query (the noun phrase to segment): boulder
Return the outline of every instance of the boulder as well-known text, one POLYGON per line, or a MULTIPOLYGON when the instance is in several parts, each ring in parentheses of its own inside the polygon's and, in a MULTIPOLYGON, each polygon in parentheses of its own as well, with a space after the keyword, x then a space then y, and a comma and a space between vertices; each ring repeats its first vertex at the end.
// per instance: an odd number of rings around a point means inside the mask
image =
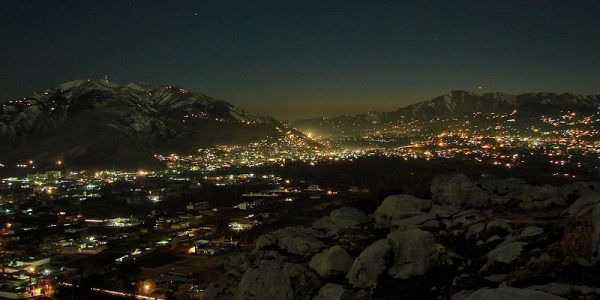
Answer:
POLYGON ((512 242, 507 244, 501 245, 496 248, 488 253, 487 258, 487 263, 483 266, 482 271, 487 271, 491 267, 499 263, 509 264, 518 259, 523 249, 523 246, 527 244, 523 242, 512 242))
POLYGON ((247 270, 242 277, 236 291, 236 299, 270 299, 277 300, 281 299, 306 300, 311 299, 321 285, 316 275, 302 265, 290 263, 268 260, 263 260, 255 267, 247 270))
POLYGON ((391 251, 391 247, 387 239, 380 239, 369 246, 355 259, 350 271, 345 275, 351 285, 356 288, 366 288, 376 286, 379 276, 386 270, 386 263, 391 251))
POLYGON ((325 237, 320 233, 311 229, 307 229, 299 227, 287 227, 262 235, 255 240, 255 248, 258 250, 273 247, 283 250, 290 254, 304 256, 309 256, 325 248, 325 244, 319 239, 325 237))
POLYGON ((431 200, 425 200, 410 195, 403 194, 399 195, 394 195, 386 197, 380 206, 376 210, 374 214, 375 222, 375 227, 380 228, 389 228, 393 223, 403 219, 419 215, 430 209, 432 204, 431 200))
POLYGON ((340 300, 342 299, 346 292, 343 286, 342 286, 338 284, 331 283, 327 283, 327 284, 323 286, 313 300, 340 300))
POLYGON ((322 218, 318 220, 313 224, 313 228, 321 229, 325 229, 335 231, 342 229, 357 229, 370 220, 368 216, 362 211, 356 208, 350 207, 342 207, 331 212, 331 214, 322 218))
POLYGON ((425 274, 431 269, 440 265, 440 247, 435 241, 435 237, 429 232, 418 229, 410 229, 392 232, 388 234, 387 238, 392 248, 393 256, 393 263, 388 273, 392 277, 400 279, 406 279, 415 276, 420 276, 425 274))
POLYGON ((343 248, 338 245, 336 245, 317 254, 310 260, 309 267, 312 269, 322 278, 327 278, 347 274, 353 263, 353 259, 343 248))
POLYGON ((480 289, 476 291, 466 298, 468 300, 565 300, 565 298, 542 292, 525 289, 521 289, 509 287, 500 287, 495 289, 485 288, 480 289))

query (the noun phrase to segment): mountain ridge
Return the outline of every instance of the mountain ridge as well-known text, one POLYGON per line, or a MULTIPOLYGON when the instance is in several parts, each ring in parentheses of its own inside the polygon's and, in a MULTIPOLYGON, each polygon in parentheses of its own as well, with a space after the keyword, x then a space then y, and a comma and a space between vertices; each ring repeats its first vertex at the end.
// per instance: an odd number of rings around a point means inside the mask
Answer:
POLYGON ((432 99, 404 106, 392 111, 373 111, 351 115, 342 115, 334 117, 328 117, 304 119, 292 122, 292 126, 304 131, 314 130, 318 128, 328 130, 332 127, 349 126, 363 127, 375 123, 386 123, 412 119, 423 121, 442 118, 453 118, 462 117, 476 113, 511 113, 518 110, 521 117, 541 116, 547 114, 554 114, 567 110, 583 112, 590 112, 596 110, 600 107, 600 95, 580 95, 569 93, 560 94, 549 92, 526 93, 515 95, 499 92, 493 92, 480 94, 462 90, 455 90, 432 99))

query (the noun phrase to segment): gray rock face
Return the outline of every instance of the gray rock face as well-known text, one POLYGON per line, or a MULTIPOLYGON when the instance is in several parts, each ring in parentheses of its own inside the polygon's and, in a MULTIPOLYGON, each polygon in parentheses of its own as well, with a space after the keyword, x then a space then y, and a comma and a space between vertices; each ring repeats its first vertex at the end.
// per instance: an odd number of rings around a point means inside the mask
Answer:
POLYGON ((432 202, 428 200, 421 199, 410 195, 403 194, 399 195, 394 195, 386 197, 382 203, 377 209, 374 214, 375 222, 375 226, 378 228, 389 228, 393 223, 403 219, 419 215, 431 208, 432 202))
POLYGON ((325 247, 325 244, 318 238, 321 234, 313 230, 299 227, 287 227, 260 236, 255 242, 255 248, 258 250, 270 247, 276 247, 290 254, 304 256, 309 256, 319 251, 325 247))
POLYGON ((334 231, 337 231, 341 229, 358 229, 362 225, 366 223, 370 220, 368 216, 362 211, 356 208, 350 207, 342 207, 331 212, 331 214, 318 220, 313 224, 313 228, 322 229, 326 229, 334 231))
POLYGON ((342 285, 332 283, 328 283, 321 288, 318 293, 313 300, 341 300, 344 295, 346 291, 345 290, 342 285))
POLYGON ((520 289, 509 287, 502 287, 494 289, 483 288, 476 291, 465 299, 470 300, 565 300, 565 298, 542 292, 525 289, 520 289))
POLYGON ((316 275, 302 265, 275 261, 264 260, 259 263, 257 267, 247 270, 244 274, 236 290, 236 299, 270 299, 277 300, 284 299, 303 300, 311 299, 321 285, 316 275))
POLYGON ((433 235, 429 232, 418 229, 410 229, 408 230, 396 231, 389 234, 387 238, 392 248, 393 254, 393 263, 389 271, 389 275, 395 278, 406 279, 415 276, 419 276, 425 274, 432 268, 440 265, 440 246, 436 243, 433 235))
POLYGON ((355 260, 349 272, 347 273, 346 277, 351 285, 356 288, 364 288, 376 286, 379 276, 383 273, 386 268, 386 262, 391 251, 391 247, 387 239, 383 239, 375 242, 366 248, 355 260))
POLYGON ((487 256, 488 259, 486 265, 483 266, 482 271, 486 271, 487 270, 496 264, 500 263, 509 264, 518 259, 523 249, 523 246, 527 244, 523 242, 512 242, 507 244, 499 246, 495 249, 489 252, 487 256))
POLYGON ((448 205, 471 207, 479 208, 488 206, 495 196, 485 191, 478 187, 464 174, 452 174, 448 175, 441 175, 434 178, 431 185, 432 200, 437 204, 448 205))
POLYGON ((312 258, 309 264, 309 267, 314 270, 317 274, 323 278, 327 278, 340 275, 343 275, 347 273, 353 264, 353 259, 343 248, 338 245, 336 245, 317 254, 312 258))
POLYGON ((596 204, 600 202, 600 193, 588 193, 576 200, 570 207, 563 211, 562 215, 580 217, 591 211, 596 204))

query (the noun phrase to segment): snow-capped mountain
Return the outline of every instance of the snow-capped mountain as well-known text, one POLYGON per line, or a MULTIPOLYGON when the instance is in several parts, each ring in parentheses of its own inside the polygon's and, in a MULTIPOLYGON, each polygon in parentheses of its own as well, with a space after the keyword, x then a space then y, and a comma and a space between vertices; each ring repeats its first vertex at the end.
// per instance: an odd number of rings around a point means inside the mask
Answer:
POLYGON ((284 125, 270 117, 249 113, 226 102, 201 94, 191 92, 183 88, 168 86, 156 86, 138 83, 121 85, 106 81, 75 80, 21 99, 8 101, 0 105, 0 162, 29 160, 43 161, 68 160, 74 166, 116 166, 120 167, 144 165, 153 161, 153 154, 166 152, 191 153, 200 147, 218 144, 232 144, 245 143, 267 137, 275 137, 284 132, 284 125))
POLYGON ((541 115, 554 113, 566 110, 592 110, 597 109, 600 105, 600 95, 583 96, 566 93, 562 94, 546 93, 547 92, 535 93, 529 93, 517 95, 512 95, 501 93, 490 93, 478 94, 465 91, 453 91, 449 93, 435 98, 431 100, 414 104, 400 109, 393 113, 394 114, 423 120, 429 118, 457 117, 478 112, 485 113, 503 113, 510 112, 516 109, 528 115, 535 114, 541 115))

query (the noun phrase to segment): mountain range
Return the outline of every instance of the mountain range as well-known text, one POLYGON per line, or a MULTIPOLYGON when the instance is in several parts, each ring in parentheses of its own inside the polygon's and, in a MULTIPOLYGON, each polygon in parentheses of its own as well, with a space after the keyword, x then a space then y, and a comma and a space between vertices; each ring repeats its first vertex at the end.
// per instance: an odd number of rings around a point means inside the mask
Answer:
POLYGON ((467 118, 477 114, 513 114, 516 124, 531 125, 533 121, 538 119, 542 116, 557 116, 566 112, 593 114, 598 112, 600 108, 600 95, 594 95, 586 96, 567 93, 560 94, 544 92, 513 95, 498 92, 481 94, 465 91, 453 91, 447 94, 425 101, 406 106, 393 111, 385 112, 370 112, 353 115, 346 115, 329 118, 318 118, 299 120, 292 123, 294 127, 304 131, 317 131, 327 134, 352 131, 352 129, 360 129, 383 123, 396 123, 400 121, 410 122, 411 120, 424 121, 467 118))
POLYGON ((182 88, 169 86, 156 86, 139 83, 121 85, 107 81, 75 80, 34 94, 28 97, 3 102, 0 111, 0 163, 15 163, 32 160, 38 165, 49 164, 58 161, 66 161, 70 167, 90 168, 101 167, 132 167, 151 166, 157 162, 153 156, 157 153, 193 153, 200 147, 222 144, 242 144, 261 139, 278 136, 286 132, 284 125, 273 118, 247 112, 228 103, 202 94, 194 93, 182 88))

